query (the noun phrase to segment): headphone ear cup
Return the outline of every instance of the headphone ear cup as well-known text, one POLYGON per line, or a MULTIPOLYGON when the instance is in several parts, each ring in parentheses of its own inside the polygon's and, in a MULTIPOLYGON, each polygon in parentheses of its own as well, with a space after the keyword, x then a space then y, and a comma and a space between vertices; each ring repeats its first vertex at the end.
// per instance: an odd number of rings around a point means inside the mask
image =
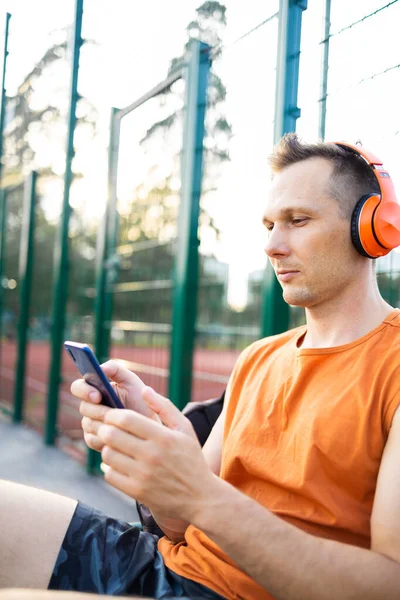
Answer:
POLYGON ((392 249, 398 247, 400 244, 400 206, 397 202, 389 201, 385 201, 378 206, 375 212, 373 224, 375 236, 384 247, 392 249))
MULTIPOLYGON (((353 211, 351 219, 351 236, 352 242, 357 251, 363 256, 369 258, 376 258, 367 253, 363 246, 359 231, 360 216, 363 209, 366 203, 372 195, 365 195, 360 198, 357 203, 353 211)), ((372 226, 371 222, 371 236, 373 235, 372 226)))

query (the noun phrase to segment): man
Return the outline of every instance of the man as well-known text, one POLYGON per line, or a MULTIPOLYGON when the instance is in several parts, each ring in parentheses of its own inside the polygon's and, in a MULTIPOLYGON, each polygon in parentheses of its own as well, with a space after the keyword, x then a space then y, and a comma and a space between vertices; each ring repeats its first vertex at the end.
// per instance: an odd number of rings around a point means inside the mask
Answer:
POLYGON ((171 403, 112 360, 103 366, 128 410, 113 410, 99 405, 99 394, 80 380, 73 383, 72 392, 82 400, 83 427, 88 446, 101 450, 107 482, 148 506, 165 534, 156 548, 155 539, 89 510, 71 500, 5 483, 1 493, 1 546, 0 583, 9 586, 53 588, 110 593, 137 593, 157 597, 183 596, 257 600, 399 599, 400 595, 400 384, 397 365, 400 347, 400 313, 385 302, 378 291, 373 262, 353 247, 349 221, 360 196, 379 193, 378 178, 358 154, 333 144, 303 145, 294 134, 284 138, 272 158, 273 180, 264 217, 267 232, 266 251, 289 304, 305 307, 307 326, 254 343, 242 353, 231 376, 222 413, 202 451, 188 422, 171 403))

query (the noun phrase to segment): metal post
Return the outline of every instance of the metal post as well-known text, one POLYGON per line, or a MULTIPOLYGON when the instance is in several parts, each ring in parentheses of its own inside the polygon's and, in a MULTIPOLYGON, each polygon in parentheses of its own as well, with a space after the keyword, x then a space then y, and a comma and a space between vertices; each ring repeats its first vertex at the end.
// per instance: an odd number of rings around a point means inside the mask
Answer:
POLYGON ((78 98, 77 88, 80 50, 83 41, 81 36, 82 24, 83 0, 76 0, 75 9, 75 24, 74 33, 69 115, 63 200, 61 221, 55 248, 55 274, 52 319, 52 336, 51 345, 52 349, 49 381, 45 438, 46 444, 53 445, 55 440, 57 419, 62 345, 65 326, 65 316, 68 285, 69 254, 68 249, 68 238, 69 222, 71 210, 69 202, 70 189, 72 178, 72 161, 74 154, 74 135, 76 120, 76 106, 78 98))
POLYGON ((328 76, 329 54, 330 30, 331 0, 325 0, 324 23, 324 38, 322 42, 322 58, 321 81, 321 95, 319 101, 319 124, 318 135, 321 140, 325 140, 326 118, 326 108, 327 98, 328 76))
POLYGON ((174 289, 172 331, 170 361, 169 398, 181 410, 190 399, 195 328, 198 273, 198 223, 202 176, 204 123, 208 77, 210 67, 209 46, 193 39, 190 48, 190 57, 186 73, 186 83, 185 114, 181 168, 182 178, 178 239, 178 252, 176 260, 174 289))
POLYGON ((14 422, 21 422, 23 417, 24 395, 25 371, 26 360, 27 338, 29 326, 29 311, 31 296, 33 264, 34 264, 34 239, 36 196, 36 187, 37 173, 32 171, 25 183, 23 217, 21 231, 21 236, 19 260, 20 308, 20 315, 18 327, 18 349, 16 371, 16 377, 14 398, 13 419, 14 422))
MULTIPOLYGON (((2 286, 2 282, 5 260, 7 216, 7 199, 5 190, 0 189, 0 366, 1 364, 1 352, 2 334, 3 312, 3 303, 4 289, 2 286)), ((0 187, 2 180, 2 167, 3 145, 3 138, 5 114, 6 96, 5 84, 8 52, 9 22, 11 17, 10 13, 6 13, 4 45, 3 57, 2 80, 0 95, 0 187)))
POLYGON ((4 270, 6 249, 6 240, 7 218, 7 193, 5 189, 0 189, 0 367, 1 365, 1 353, 2 335, 3 313, 3 305, 4 289, 2 283, 4 270))
MULTIPOLYGON (((298 83, 302 13, 307 7, 307 0, 280 0, 278 40, 276 85, 275 108, 274 143, 278 143, 283 134, 296 131, 296 122, 300 115, 300 110, 297 105, 298 83)), ((262 311, 261 337, 277 334, 287 330, 289 325, 289 307, 282 297, 282 290, 272 271, 272 267, 268 264, 266 272, 262 311)))
POLYGON ((11 13, 6 13, 5 33, 3 61, 2 78, 0 105, 0 183, 1 185, 2 173, 2 166, 3 144, 3 135, 5 114, 6 96, 5 83, 7 62, 8 50, 9 23, 11 17, 11 13))
POLYGON ((110 137, 108 153, 108 195, 107 204, 101 230, 98 251, 96 282, 96 300, 95 309, 96 315, 95 344, 96 354, 101 363, 109 358, 109 350, 112 314, 112 287, 116 274, 116 259, 115 255, 118 225, 117 202, 117 179, 118 157, 121 119, 115 116, 119 109, 113 108, 111 113, 110 130, 110 137))
MULTIPOLYGON (((115 117, 119 109, 113 108, 111 113, 110 126, 110 136, 108 154, 108 194, 107 203, 100 231, 97 252, 96 279, 95 322, 95 351, 100 364, 109 358, 110 337, 112 316, 112 281, 115 275, 111 257, 115 255, 118 217, 117 212, 117 175, 120 125, 121 119, 115 117)), ((87 459, 87 469, 89 473, 96 473, 100 471, 101 454, 88 448, 87 459)))

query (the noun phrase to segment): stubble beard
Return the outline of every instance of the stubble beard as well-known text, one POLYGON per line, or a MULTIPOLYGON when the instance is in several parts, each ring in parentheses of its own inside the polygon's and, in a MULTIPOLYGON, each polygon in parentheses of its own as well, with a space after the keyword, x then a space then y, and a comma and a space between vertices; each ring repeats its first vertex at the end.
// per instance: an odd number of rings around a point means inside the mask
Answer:
POLYGON ((307 288, 287 289, 285 290, 283 287, 283 298, 286 303, 292 306, 296 306, 306 308, 313 304, 315 301, 315 294, 311 293, 313 292, 307 288))

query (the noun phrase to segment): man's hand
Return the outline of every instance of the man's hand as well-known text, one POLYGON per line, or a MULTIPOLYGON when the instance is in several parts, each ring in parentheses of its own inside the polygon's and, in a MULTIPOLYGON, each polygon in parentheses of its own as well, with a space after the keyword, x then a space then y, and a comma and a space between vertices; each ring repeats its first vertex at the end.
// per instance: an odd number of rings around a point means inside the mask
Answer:
MULTIPOLYGON (((111 360, 101 365, 105 375, 109 378, 116 393, 126 408, 137 412, 149 418, 159 422, 157 415, 152 411, 143 399, 142 394, 145 385, 138 376, 122 366, 116 361, 111 360)), ((84 379, 74 380, 71 386, 71 393, 82 401, 80 405, 80 412, 83 416, 82 423, 85 441, 88 446, 94 450, 101 451, 103 443, 97 434, 98 430, 110 408, 100 404, 101 400, 101 393, 83 380, 84 379)))
POLYGON ((109 409, 104 417, 104 424, 99 428, 97 433, 103 444, 102 459, 106 466, 105 479, 112 485, 137 500, 147 505, 155 515, 161 527, 167 521, 172 523, 177 519, 183 519, 189 523, 197 510, 202 510, 206 501, 214 491, 216 478, 208 466, 190 421, 167 399, 158 394, 152 388, 146 387, 142 390, 142 397, 151 410, 157 414, 164 426, 135 412, 117 409, 109 409))

